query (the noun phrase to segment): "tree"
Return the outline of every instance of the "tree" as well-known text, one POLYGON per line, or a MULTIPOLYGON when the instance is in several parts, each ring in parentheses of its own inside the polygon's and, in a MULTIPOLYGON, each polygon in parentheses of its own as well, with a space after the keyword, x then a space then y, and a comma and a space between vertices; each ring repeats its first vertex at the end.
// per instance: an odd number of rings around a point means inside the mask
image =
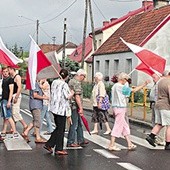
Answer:
MULTIPOLYGON (((66 68, 69 72, 73 71, 77 72, 75 71, 78 71, 79 67, 80 69, 79 63, 72 60, 71 60, 67 57, 65 61, 65 70, 66 68)), ((60 66, 62 66, 62 62, 60 59, 59 63, 60 61, 60 66)))

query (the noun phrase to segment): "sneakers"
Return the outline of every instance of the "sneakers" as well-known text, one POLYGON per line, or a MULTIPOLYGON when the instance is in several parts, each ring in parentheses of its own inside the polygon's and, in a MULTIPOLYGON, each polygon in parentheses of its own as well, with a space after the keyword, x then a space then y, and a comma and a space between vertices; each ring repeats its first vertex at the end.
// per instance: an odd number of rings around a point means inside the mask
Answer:
POLYGON ((146 139, 150 145, 153 145, 151 146, 156 147, 155 143, 155 139, 151 138, 148 134, 146 138, 146 139))
POLYGON ((120 151, 121 149, 114 145, 115 146, 110 146, 109 145, 108 150, 113 151, 120 151))

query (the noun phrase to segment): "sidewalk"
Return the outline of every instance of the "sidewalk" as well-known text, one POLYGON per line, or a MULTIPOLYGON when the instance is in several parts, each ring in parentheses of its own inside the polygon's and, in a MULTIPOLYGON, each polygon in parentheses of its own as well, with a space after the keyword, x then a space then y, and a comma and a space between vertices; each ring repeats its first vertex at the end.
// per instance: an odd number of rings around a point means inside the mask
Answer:
MULTIPOLYGON (((134 106, 132 112, 132 117, 131 114, 130 108, 128 108, 128 112, 129 120, 131 123, 136 124, 147 127, 152 127, 151 120, 151 110, 149 109, 147 109, 146 117, 144 121, 144 110, 142 106, 134 106)), ((92 103, 90 99, 83 99, 83 105, 85 110, 92 111, 93 109, 92 103)), ((29 91, 27 90, 22 90, 22 93, 26 95, 29 95, 29 91)), ((110 107, 109 112, 110 117, 114 116, 113 115, 112 110, 110 107)))

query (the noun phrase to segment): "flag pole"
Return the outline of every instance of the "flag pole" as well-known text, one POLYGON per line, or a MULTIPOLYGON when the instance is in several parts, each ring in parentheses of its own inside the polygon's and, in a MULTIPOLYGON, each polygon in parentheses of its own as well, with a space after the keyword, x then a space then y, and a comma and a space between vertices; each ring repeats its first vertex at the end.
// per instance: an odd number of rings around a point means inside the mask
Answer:
POLYGON ((130 76, 136 69, 134 68, 128 75, 130 76))
POLYGON ((60 78, 61 79, 63 79, 57 70, 54 66, 55 65, 51 65, 54 70, 58 75, 60 78))

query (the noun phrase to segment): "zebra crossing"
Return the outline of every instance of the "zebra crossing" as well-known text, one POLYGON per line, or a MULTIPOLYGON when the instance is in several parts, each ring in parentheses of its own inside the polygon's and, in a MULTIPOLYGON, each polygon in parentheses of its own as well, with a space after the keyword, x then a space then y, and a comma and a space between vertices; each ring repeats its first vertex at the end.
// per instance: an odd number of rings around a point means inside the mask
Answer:
MULTIPOLYGON (((119 157, 114 154, 114 152, 111 152, 107 150, 107 148, 109 145, 110 140, 98 135, 88 135, 90 134, 86 131, 84 131, 84 137, 88 140, 97 145, 102 147, 102 149, 95 149, 94 147, 93 151, 103 156, 108 159, 114 159, 119 160, 119 157)), ((4 141, 6 147, 8 151, 15 150, 32 150, 28 143, 27 144, 20 134, 18 137, 19 138, 12 138, 8 135, 7 135, 5 140, 4 141)), ((164 149, 164 146, 159 146, 155 147, 155 148, 149 145, 146 140, 133 135, 131 135, 131 138, 132 142, 143 147, 150 149, 157 149, 159 150, 164 149)), ((117 162, 118 165, 126 169, 135 170, 141 170, 140 168, 130 163, 124 162, 117 162)), ((65 136, 64 141, 64 149, 84 149, 81 147, 66 147, 67 139, 65 136)), ((25 109, 21 109, 21 112, 31 117, 32 117, 31 113, 29 110, 25 109)), ((116 146, 120 148, 122 150, 127 150, 127 146, 124 146, 118 143, 116 143, 116 146)), ((41 136, 46 139, 48 140, 50 136, 48 135, 44 135, 44 132, 41 132, 41 136)), ((42 122, 46 125, 46 121, 42 122)), ((55 126, 54 123, 53 126, 55 126)))

